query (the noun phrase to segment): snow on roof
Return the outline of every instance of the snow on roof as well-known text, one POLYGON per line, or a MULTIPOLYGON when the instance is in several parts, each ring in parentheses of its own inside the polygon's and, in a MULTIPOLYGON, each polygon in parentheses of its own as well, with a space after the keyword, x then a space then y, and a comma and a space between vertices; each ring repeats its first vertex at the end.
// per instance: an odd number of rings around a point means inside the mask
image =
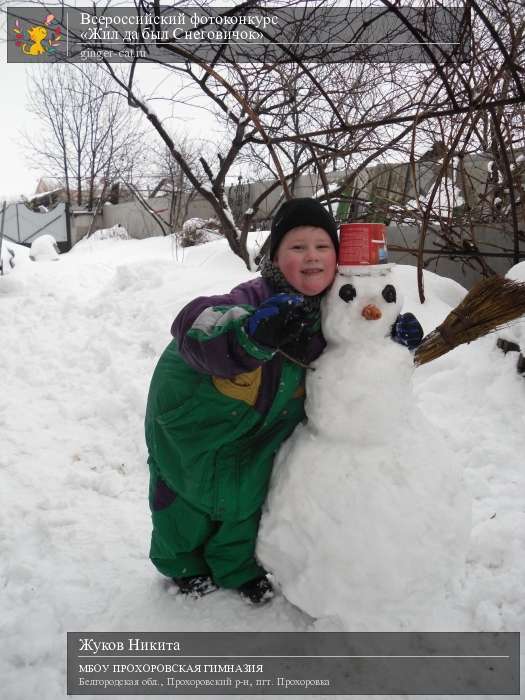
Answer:
MULTIPOLYGON (((340 188, 340 183, 337 181, 333 181, 335 182, 330 183, 328 187, 328 191, 329 193, 335 191, 340 188)), ((314 193, 313 198, 316 198, 321 197, 325 195, 325 191, 324 187, 319 189, 314 193)))
POLYGON ((39 200, 60 192, 64 189, 63 187, 59 187, 54 189, 39 193, 34 195, 29 198, 28 197, 28 202, 35 202, 39 201, 39 200))

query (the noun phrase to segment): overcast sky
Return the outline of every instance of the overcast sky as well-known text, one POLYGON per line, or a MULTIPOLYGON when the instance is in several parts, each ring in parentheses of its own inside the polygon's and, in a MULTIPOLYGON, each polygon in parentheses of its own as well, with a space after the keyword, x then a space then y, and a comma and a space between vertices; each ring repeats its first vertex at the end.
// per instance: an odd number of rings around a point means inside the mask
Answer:
MULTIPOLYGON (((0 105, 0 197, 16 197, 33 194, 40 178, 45 175, 39 161, 27 162, 21 148, 22 138, 21 132, 26 131, 38 137, 39 127, 37 119, 27 112, 26 83, 27 75, 35 68, 29 65, 6 63, 6 43, 0 40, 0 84, 2 88, 2 99, 0 105)), ((187 133, 191 138, 213 140, 215 132, 213 116, 201 109, 178 104, 174 107, 163 100, 171 91, 164 72, 142 64, 138 73, 142 76, 141 85, 147 85, 148 92, 153 91, 159 99, 150 102, 155 112, 164 118, 169 118, 168 124, 172 133, 187 133)), ((0 31, 5 32, 5 25, 0 24, 0 31)))
POLYGON ((27 164, 21 152, 19 130, 26 127, 31 131, 37 126, 31 116, 27 113, 25 93, 26 70, 31 70, 32 67, 19 64, 7 64, 5 58, 5 44, 0 43, 2 54, 0 65, 0 84, 2 88, 2 97, 0 109, 0 196, 14 196, 22 194, 30 194, 34 191, 39 178, 38 162, 32 165, 27 164))
MULTIPOLYGON (((4 195, 8 197, 33 194, 40 178, 43 174, 39 162, 27 162, 20 146, 22 139, 21 132, 26 131, 38 135, 38 121, 27 112, 26 85, 26 76, 34 67, 21 64, 6 64, 6 44, 5 40, 6 24, 4 11, 6 7, 16 4, 13 0, 0 0, 0 85, 2 89, 2 97, 0 103, 0 200, 4 195)), ((195 116, 188 115, 188 130, 195 134, 199 133, 198 124, 199 120, 204 120, 208 125, 211 121, 201 111, 195 116)), ((70 0, 70 5, 75 5, 77 0, 70 0)), ((25 5, 23 0, 18 4, 25 5)), ((153 105, 157 112, 157 104, 153 105)))

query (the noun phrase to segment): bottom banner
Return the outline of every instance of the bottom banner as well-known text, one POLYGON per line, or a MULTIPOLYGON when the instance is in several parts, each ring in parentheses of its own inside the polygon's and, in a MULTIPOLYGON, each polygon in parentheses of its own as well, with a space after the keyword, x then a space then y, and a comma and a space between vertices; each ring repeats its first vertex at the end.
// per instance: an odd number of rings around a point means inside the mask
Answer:
POLYGON ((72 632, 67 634, 67 692, 71 695, 92 694, 165 695, 186 694, 224 695, 277 694, 341 694, 412 694, 519 695, 519 633, 198 633, 90 633, 72 632))

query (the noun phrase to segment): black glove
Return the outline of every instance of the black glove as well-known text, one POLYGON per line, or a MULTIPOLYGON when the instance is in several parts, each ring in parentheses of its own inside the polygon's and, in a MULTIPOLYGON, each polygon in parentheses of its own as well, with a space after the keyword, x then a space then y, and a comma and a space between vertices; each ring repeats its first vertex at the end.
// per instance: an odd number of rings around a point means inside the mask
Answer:
POLYGON ((399 316, 393 325, 391 334, 393 339, 397 342, 408 347, 411 351, 417 348, 421 342, 424 334, 423 330, 419 322, 413 314, 409 312, 399 316))
POLYGON ((258 343, 264 346, 277 349, 299 337, 306 322, 301 306, 304 299, 301 295, 292 295, 284 293, 280 293, 264 301, 254 312, 247 321, 245 325, 246 332, 258 343))

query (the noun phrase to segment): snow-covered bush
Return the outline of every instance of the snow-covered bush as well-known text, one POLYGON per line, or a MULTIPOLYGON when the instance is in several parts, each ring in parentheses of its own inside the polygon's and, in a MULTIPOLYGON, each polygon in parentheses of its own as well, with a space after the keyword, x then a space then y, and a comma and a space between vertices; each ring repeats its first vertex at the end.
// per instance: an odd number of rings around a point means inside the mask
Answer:
POLYGON ((51 234, 44 234, 35 239, 31 244, 30 255, 30 259, 34 261, 55 260, 59 260, 60 252, 56 240, 51 234))
POLYGON ((210 219, 192 218, 185 221, 181 231, 176 234, 178 242, 181 247, 189 247, 202 244, 217 239, 221 237, 218 232, 219 224, 215 219, 210 219))
POLYGON ((90 240, 106 240, 110 239, 121 240, 131 239, 125 227, 119 224, 115 224, 115 225, 109 228, 103 229, 98 230, 94 232, 89 237, 90 240))

